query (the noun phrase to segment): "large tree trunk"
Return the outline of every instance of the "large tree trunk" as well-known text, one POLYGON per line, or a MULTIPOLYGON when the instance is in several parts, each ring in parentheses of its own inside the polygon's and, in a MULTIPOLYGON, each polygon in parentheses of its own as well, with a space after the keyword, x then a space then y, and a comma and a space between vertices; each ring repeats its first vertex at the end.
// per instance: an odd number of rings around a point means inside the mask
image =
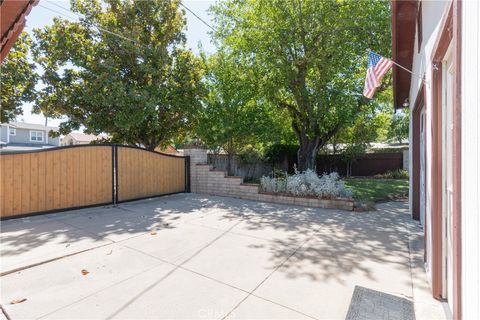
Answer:
POLYGON ((297 153, 298 171, 302 172, 308 169, 315 171, 316 169, 316 158, 319 150, 320 144, 320 138, 309 139, 305 137, 305 138, 301 139, 300 143, 300 147, 297 153))

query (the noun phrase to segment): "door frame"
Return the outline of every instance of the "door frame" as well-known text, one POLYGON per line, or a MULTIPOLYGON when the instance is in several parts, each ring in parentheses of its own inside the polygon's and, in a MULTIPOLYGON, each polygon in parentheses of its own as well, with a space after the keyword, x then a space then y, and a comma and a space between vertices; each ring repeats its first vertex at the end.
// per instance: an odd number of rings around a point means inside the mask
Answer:
POLYGON ((451 310, 453 310, 453 244, 453 237, 452 235, 453 223, 453 187, 453 101, 454 103, 453 93, 455 69, 455 64, 453 60, 453 40, 446 52, 442 61, 442 123, 441 127, 443 143, 442 146, 442 229, 443 239, 442 252, 442 296, 447 302, 451 310))
POLYGON ((423 81, 417 94, 412 113, 412 162, 411 160, 412 168, 412 219, 420 221, 420 174, 420 138, 421 130, 420 126, 421 116, 422 111, 426 111, 425 96, 425 87, 423 81))
POLYGON ((452 150, 453 154, 452 165, 453 195, 452 203, 453 211, 452 232, 453 250, 453 319, 461 319, 461 225, 461 88, 461 1, 451 1, 448 6, 447 11, 440 25, 439 34, 433 49, 431 59, 433 65, 431 89, 432 93, 432 141, 431 188, 431 201, 432 263, 432 295, 438 299, 443 299, 443 243, 442 196, 443 192, 442 177, 442 150, 443 146, 442 123, 442 73, 442 62, 450 45, 454 48, 452 54, 455 71, 453 85, 453 115, 452 150))

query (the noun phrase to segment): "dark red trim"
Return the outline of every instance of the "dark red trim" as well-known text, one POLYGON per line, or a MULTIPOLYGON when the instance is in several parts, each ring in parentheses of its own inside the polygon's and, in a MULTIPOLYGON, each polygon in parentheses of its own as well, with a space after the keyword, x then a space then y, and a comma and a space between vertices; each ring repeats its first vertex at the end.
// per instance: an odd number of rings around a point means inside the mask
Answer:
POLYGON ((421 157, 420 152, 420 145, 421 123, 420 125, 421 117, 421 112, 424 106, 424 100, 425 90, 423 82, 418 92, 412 113, 412 142, 411 144, 412 152, 412 218, 415 220, 420 220, 420 176, 421 172, 420 167, 420 161, 421 157))
POLYGON ((442 21, 439 34, 432 53, 432 61, 436 66, 438 70, 433 70, 433 134, 433 141, 432 160, 435 167, 432 171, 432 220, 435 215, 432 228, 432 237, 435 231, 435 237, 432 241, 433 245, 432 278, 432 288, 435 298, 442 298, 443 281, 442 276, 443 261, 442 244, 443 235, 442 230, 442 150, 443 146, 442 125, 442 61, 451 43, 453 48, 452 57, 455 71, 454 75, 453 88, 454 95, 453 104, 452 170, 453 176, 453 240, 453 298, 453 319, 461 319, 462 314, 461 279, 462 272, 461 257, 461 5, 461 1, 451 1, 447 13, 442 21))
MULTIPOLYGON (((415 35, 417 15, 417 0, 391 0, 392 16, 392 58, 394 61, 408 69, 412 68, 415 35)), ((411 81, 411 74, 395 65, 393 67, 393 83, 394 109, 403 108, 404 101, 409 98, 409 94, 411 81)))

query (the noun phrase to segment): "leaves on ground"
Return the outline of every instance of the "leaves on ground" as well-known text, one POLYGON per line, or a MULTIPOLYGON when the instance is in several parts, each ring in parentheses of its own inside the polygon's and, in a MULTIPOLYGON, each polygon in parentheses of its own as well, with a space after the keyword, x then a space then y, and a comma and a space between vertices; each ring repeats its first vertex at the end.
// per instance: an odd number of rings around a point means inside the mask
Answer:
POLYGON ((155 229, 154 229, 149 233, 152 235, 156 235, 157 233, 155 229))
POLYGON ((25 302, 27 299, 25 298, 17 298, 19 299, 15 299, 10 302, 10 304, 17 304, 25 302))
POLYGON ((84 269, 81 270, 82 275, 86 275, 90 273, 88 270, 84 269))

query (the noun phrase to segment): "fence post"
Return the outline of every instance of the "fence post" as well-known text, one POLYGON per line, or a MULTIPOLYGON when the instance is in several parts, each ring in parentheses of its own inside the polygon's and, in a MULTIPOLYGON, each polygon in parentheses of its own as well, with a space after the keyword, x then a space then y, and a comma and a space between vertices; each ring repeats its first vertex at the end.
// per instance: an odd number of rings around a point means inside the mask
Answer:
POLYGON ((191 192, 190 173, 190 156, 185 156, 185 191, 186 193, 190 193, 191 192))
POLYGON ((114 202, 115 206, 116 206, 118 202, 119 189, 118 168, 118 145, 116 144, 114 145, 115 149, 115 204, 114 202))
POLYGON ((112 202, 115 207, 116 203, 116 169, 115 160, 116 156, 115 144, 112 144, 112 202))

